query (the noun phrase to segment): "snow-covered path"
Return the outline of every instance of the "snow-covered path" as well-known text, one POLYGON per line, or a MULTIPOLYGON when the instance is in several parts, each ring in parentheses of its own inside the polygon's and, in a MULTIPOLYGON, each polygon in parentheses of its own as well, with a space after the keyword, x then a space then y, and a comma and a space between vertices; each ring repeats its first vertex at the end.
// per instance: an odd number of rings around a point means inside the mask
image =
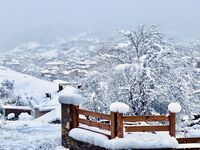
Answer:
POLYGON ((61 146, 60 131, 60 125, 58 124, 50 124, 32 121, 6 121, 0 120, 0 150, 34 150, 38 149, 42 150, 46 150, 65 149, 61 146))

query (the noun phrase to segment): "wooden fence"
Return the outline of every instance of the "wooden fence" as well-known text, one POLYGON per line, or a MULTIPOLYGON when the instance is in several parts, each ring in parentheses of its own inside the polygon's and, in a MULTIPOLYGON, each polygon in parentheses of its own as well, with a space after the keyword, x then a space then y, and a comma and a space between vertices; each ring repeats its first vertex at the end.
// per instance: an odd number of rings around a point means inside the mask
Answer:
MULTIPOLYGON (((170 135, 175 137, 175 131, 176 133, 175 126, 175 113, 171 113, 167 116, 162 115, 158 116, 128 116, 124 115, 121 113, 114 112, 110 112, 110 114, 105 114, 81 109, 77 106, 70 105, 71 114, 71 121, 72 119, 71 126, 73 128, 84 128, 79 126, 79 124, 83 124, 89 126, 96 127, 105 130, 110 131, 109 135, 98 131, 94 131, 92 132, 97 132, 103 134, 112 139, 116 137, 123 138, 124 134, 124 129, 125 127, 125 132, 143 132, 164 131, 169 131, 170 135), (129 125, 135 122, 166 122, 169 124, 167 125, 161 125, 147 126, 143 126, 129 125)), ((87 129, 85 130, 89 130, 91 129, 87 129)))

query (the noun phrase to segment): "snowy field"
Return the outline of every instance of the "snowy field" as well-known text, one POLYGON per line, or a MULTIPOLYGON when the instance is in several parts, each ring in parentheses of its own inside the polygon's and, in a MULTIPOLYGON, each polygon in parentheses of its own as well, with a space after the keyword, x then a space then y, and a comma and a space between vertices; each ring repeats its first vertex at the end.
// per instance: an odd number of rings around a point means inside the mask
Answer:
POLYGON ((61 137, 60 124, 50 124, 39 122, 33 121, 8 121, 0 120, 0 135, 1 133, 0 140, 0 150, 39 150, 37 149, 44 150, 59 150, 66 149, 61 146, 61 137))

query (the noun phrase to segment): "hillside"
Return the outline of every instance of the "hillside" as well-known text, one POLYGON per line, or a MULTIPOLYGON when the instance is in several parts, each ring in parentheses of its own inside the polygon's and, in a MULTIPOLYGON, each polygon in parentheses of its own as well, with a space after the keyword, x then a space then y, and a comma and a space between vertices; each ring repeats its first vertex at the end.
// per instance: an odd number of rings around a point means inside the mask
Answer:
POLYGON ((31 76, 20 73, 4 67, 0 66, 0 83, 1 83, 6 80, 12 81, 13 83, 13 91, 14 95, 20 96, 22 100, 25 104, 28 104, 29 101, 33 99, 39 103, 45 100, 46 100, 45 93, 56 93, 56 92, 58 89, 58 85, 55 83, 54 83, 47 81, 42 80, 31 76))

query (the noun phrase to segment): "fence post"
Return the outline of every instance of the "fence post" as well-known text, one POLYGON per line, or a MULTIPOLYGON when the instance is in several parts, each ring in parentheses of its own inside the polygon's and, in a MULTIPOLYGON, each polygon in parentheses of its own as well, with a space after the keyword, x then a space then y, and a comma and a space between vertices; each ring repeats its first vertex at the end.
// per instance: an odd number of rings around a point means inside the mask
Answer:
POLYGON ((117 113, 115 112, 111 112, 111 139, 115 138, 117 135, 117 113))
POLYGON ((174 137, 175 137, 176 133, 176 130, 175 125, 176 127, 175 113, 170 112, 169 119, 169 134, 174 137))
POLYGON ((78 115, 79 104, 80 104, 82 100, 82 96, 81 96, 77 94, 72 95, 74 96, 68 95, 63 95, 59 96, 59 101, 61 104, 61 122, 62 122, 61 126, 62 144, 63 146, 67 148, 70 147, 70 143, 69 145, 70 140, 69 133, 71 129, 78 127, 79 123, 78 124, 79 113, 78 115))
POLYGON ((65 104, 61 104, 61 117, 62 123, 61 127, 62 141, 62 145, 65 147, 69 147, 69 137, 68 139, 69 132, 73 127, 72 121, 72 117, 71 112, 72 114, 72 106, 74 105, 65 104))
POLYGON ((174 137, 176 136, 176 119, 175 116, 176 118, 176 113, 179 113, 181 111, 181 107, 180 104, 176 103, 171 103, 168 105, 168 109, 170 113, 169 118, 169 134, 174 137))
POLYGON ((123 114, 127 113, 129 110, 129 106, 127 104, 120 102, 115 102, 110 105, 111 117, 111 138, 113 138, 117 136, 119 138, 123 138, 124 134, 123 125, 123 121, 124 119, 123 114))
POLYGON ((118 138, 123 138, 123 113, 117 113, 117 134, 118 138))

